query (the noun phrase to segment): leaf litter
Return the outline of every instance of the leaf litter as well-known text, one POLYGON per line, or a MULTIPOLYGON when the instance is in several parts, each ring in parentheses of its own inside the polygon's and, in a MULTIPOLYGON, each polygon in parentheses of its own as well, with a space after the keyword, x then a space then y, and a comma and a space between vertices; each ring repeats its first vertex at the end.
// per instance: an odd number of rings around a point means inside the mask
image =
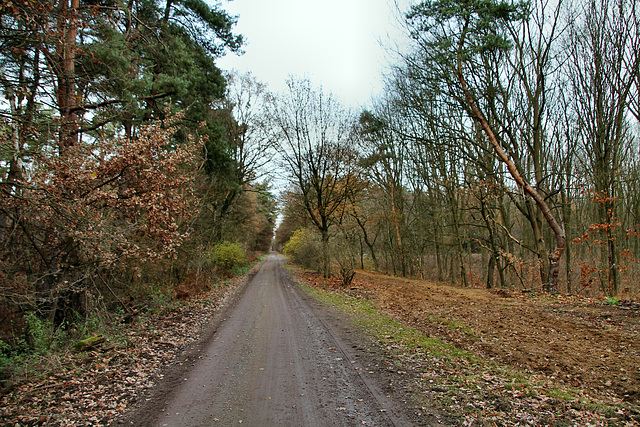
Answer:
MULTIPOLYGON (((337 280, 326 280, 309 273, 297 275, 312 287, 345 297, 353 312, 363 319, 360 302, 365 301, 380 316, 391 319, 382 334, 374 334, 385 360, 381 363, 387 370, 387 391, 402 389, 410 396, 418 416, 445 410, 457 425, 536 426, 541 425, 620 426, 640 426, 640 315, 637 303, 619 307, 608 305, 601 300, 570 296, 553 297, 543 294, 465 289, 359 271, 352 285, 345 290, 337 280)), ((121 338, 90 352, 60 354, 38 361, 0 395, 0 425, 18 426, 29 425, 99 426, 112 424, 162 378, 163 368, 174 361, 183 348, 199 338, 199 332, 223 303, 233 286, 217 288, 161 313, 146 316, 135 325, 123 325, 121 338)), ((375 326, 386 326, 375 319, 375 326)))
POLYGON ((247 276, 240 276, 223 286, 215 286, 212 290, 176 304, 153 314, 145 314, 135 323, 122 325, 116 336, 96 349, 85 352, 67 352, 31 361, 32 365, 22 369, 23 375, 12 378, 11 383, 0 392, 0 426, 105 426, 113 423, 163 377, 163 368, 172 363, 184 348, 200 338, 200 330, 224 304, 238 284, 245 280, 247 276))
POLYGON ((411 397, 416 411, 426 414, 444 410, 454 419, 454 425, 541 426, 606 426, 611 425, 640 426, 640 312, 638 304, 628 304, 624 307, 611 306, 603 300, 567 295, 553 296, 541 293, 463 288, 360 271, 349 288, 342 287, 338 279, 325 279, 313 273, 297 270, 298 279, 327 296, 325 300, 353 314, 354 323, 367 329, 386 356, 392 378, 387 386, 391 389, 404 388, 411 397))

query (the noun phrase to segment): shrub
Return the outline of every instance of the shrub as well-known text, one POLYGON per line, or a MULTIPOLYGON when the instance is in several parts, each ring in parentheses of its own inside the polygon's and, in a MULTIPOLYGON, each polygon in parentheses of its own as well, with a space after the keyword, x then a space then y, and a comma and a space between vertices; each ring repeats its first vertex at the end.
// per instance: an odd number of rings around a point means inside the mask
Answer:
POLYGON ((232 269, 242 264, 245 260, 245 253, 243 248, 237 243, 232 243, 224 241, 215 247, 212 254, 212 261, 222 270, 227 273, 231 272, 232 269))
POLYGON ((321 263, 320 250, 320 244, 317 233, 308 228, 303 228, 295 231, 287 243, 283 246, 283 252, 295 262, 308 268, 313 269, 318 269, 321 263))
POLYGON ((340 269, 340 276, 342 281, 342 285, 345 287, 349 287, 351 284, 354 278, 356 273, 355 272, 352 268, 345 266, 341 266, 340 269))

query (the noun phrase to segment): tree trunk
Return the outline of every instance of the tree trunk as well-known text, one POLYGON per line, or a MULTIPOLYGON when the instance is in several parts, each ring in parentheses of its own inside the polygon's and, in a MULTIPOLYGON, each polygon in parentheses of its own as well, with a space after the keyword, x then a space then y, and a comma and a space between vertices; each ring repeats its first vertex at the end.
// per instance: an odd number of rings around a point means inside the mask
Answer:
POLYGON ((397 276, 398 272, 396 261, 396 257, 394 256, 394 252, 393 247, 394 249, 393 235, 391 230, 390 229, 388 233, 389 243, 389 251, 391 252, 389 257, 391 261, 392 266, 394 275, 397 276))
POLYGON ((76 112, 76 86, 75 77, 76 41, 78 25, 77 13, 79 8, 79 0, 60 0, 59 4, 57 28, 59 36, 57 47, 57 54, 59 68, 57 78, 57 99, 60 118, 59 144, 62 149, 76 145, 78 140, 78 118, 76 112))
POLYGON ((502 274, 498 260, 500 255, 496 241, 492 220, 487 213, 486 203, 481 195, 480 205, 481 213, 489 234, 489 243, 491 251, 487 271, 487 281, 486 283, 487 289, 491 289, 494 284, 494 272, 497 265, 500 274, 501 287, 504 287, 502 274))
POLYGON ((399 221, 396 207, 395 196, 395 183, 391 182, 391 197, 392 217, 394 225, 396 241, 397 243, 400 260, 402 275, 404 277, 406 277, 406 267, 404 250, 402 242, 402 238, 400 232, 399 221))
POLYGON ((460 59, 458 62, 458 79, 460 83, 467 103, 470 109, 472 118, 478 121, 490 142, 500 161, 504 162, 508 169, 510 174, 516 182, 518 186, 524 190, 524 192, 532 198, 540 209, 545 219, 555 234, 555 250, 548 255, 549 263, 548 282, 543 284, 543 288, 546 292, 557 293, 558 289, 559 262, 565 247, 566 241, 566 237, 564 228, 555 218, 545 200, 538 191, 526 182, 518 170, 515 164, 501 146, 488 122, 480 110, 466 84, 462 71, 462 63, 460 59))
POLYGON ((452 216, 452 220, 457 256, 459 264, 459 269, 462 282, 462 286, 467 287, 468 285, 464 255, 464 250, 460 230, 457 201, 455 197, 452 193, 451 189, 447 188, 447 194, 452 216))
POLYGON ((533 238, 535 245, 535 249, 536 255, 540 264, 539 267, 541 282, 543 284, 548 282, 549 267, 548 264, 548 253, 544 239, 541 221, 539 216, 540 210, 537 206, 532 205, 530 199, 525 200, 527 209, 526 217, 530 223, 533 234, 533 238))
MULTIPOLYGON (((563 216, 565 227, 571 236, 571 228, 572 220, 571 203, 566 193, 566 189, 561 191, 561 195, 563 210, 563 216)), ((566 265, 565 267, 566 275, 567 293, 572 294, 571 272, 572 272, 571 266, 571 262, 572 252, 571 245, 568 245, 566 249, 565 261, 566 265)))
POLYGON ((434 236, 436 256, 437 275, 438 281, 443 281, 444 277, 443 266, 442 256, 441 252, 440 233, 438 232, 439 228, 439 224, 434 231, 434 236))
POLYGON ((375 271, 379 271, 378 261, 376 257, 374 246, 376 238, 373 243, 370 241, 368 233, 367 233, 365 225, 357 215, 353 215, 357 223, 361 229, 363 238, 365 243, 370 251, 375 271))
POLYGON ((329 236, 328 229, 321 229, 322 243, 322 272, 324 278, 329 278, 331 274, 330 267, 329 244, 329 236))
POLYGON ((495 256, 492 254, 490 254, 489 259, 487 270, 487 274, 486 287, 488 289, 492 289, 494 286, 495 261, 495 256))
POLYGON ((617 228, 615 224, 617 220, 614 211, 615 207, 613 201, 605 204, 607 210, 608 222, 607 226, 608 254, 608 265, 609 269, 608 282, 608 296, 617 296, 619 287, 618 261, 617 250, 618 250, 616 242, 617 238, 615 230, 617 228))

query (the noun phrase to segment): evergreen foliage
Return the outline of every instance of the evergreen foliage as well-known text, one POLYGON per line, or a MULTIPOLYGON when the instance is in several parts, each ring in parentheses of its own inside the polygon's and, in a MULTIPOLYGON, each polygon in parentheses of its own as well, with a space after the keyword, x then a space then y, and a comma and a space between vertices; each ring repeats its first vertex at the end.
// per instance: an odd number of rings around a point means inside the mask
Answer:
POLYGON ((147 281, 171 295, 171 287, 195 276, 209 278, 214 273, 201 275, 205 248, 221 243, 225 229, 241 232, 248 249, 269 247, 274 220, 274 203, 266 182, 257 184, 256 174, 239 174, 248 168, 236 154, 241 132, 231 107, 224 106, 228 80, 216 64, 217 58, 229 52, 240 52, 244 39, 233 31, 236 20, 222 9, 220 4, 199 0, 136 0, 129 2, 105 0, 50 0, 37 2, 19 0, 0 4, 0 201, 0 304, 16 322, 13 331, 0 330, 0 338, 7 333, 20 333, 35 318, 57 330, 68 324, 88 320, 97 309, 131 310, 126 301, 146 297, 147 281))

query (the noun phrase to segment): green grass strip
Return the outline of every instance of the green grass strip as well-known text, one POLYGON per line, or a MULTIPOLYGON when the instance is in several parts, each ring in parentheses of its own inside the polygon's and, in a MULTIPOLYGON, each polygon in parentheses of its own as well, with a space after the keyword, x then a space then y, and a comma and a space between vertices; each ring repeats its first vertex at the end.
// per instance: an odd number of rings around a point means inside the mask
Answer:
POLYGON ((337 307, 349 314, 354 325, 362 329, 394 353, 410 357, 413 353, 427 353, 432 356, 449 361, 462 358, 471 363, 479 363, 478 358, 470 352, 460 349, 454 345, 437 338, 430 337, 420 331, 402 324, 379 313, 378 309, 369 301, 337 293, 315 289, 305 284, 301 284, 302 289, 320 301, 337 307))
MULTIPOLYGON (((452 344, 437 338, 427 336, 425 333, 400 323, 383 315, 370 301, 331 291, 317 289, 302 283, 298 283, 303 290, 322 302, 336 307, 348 314, 353 324, 360 328, 384 346, 392 355, 397 356, 400 364, 404 358, 425 358, 438 361, 437 365, 462 366, 457 374, 433 381, 451 387, 446 395, 459 395, 475 388, 476 383, 484 383, 487 379, 494 378, 497 383, 494 390, 518 390, 525 395, 534 396, 540 394, 542 389, 549 386, 540 384, 527 373, 495 361, 487 360, 469 351, 461 349, 452 344)), ((594 409, 594 402, 585 400, 579 391, 563 385, 557 384, 545 390, 545 394, 552 398, 576 404, 581 407, 594 409)), ((597 412, 603 412, 603 408, 610 409, 606 404, 597 412)))

